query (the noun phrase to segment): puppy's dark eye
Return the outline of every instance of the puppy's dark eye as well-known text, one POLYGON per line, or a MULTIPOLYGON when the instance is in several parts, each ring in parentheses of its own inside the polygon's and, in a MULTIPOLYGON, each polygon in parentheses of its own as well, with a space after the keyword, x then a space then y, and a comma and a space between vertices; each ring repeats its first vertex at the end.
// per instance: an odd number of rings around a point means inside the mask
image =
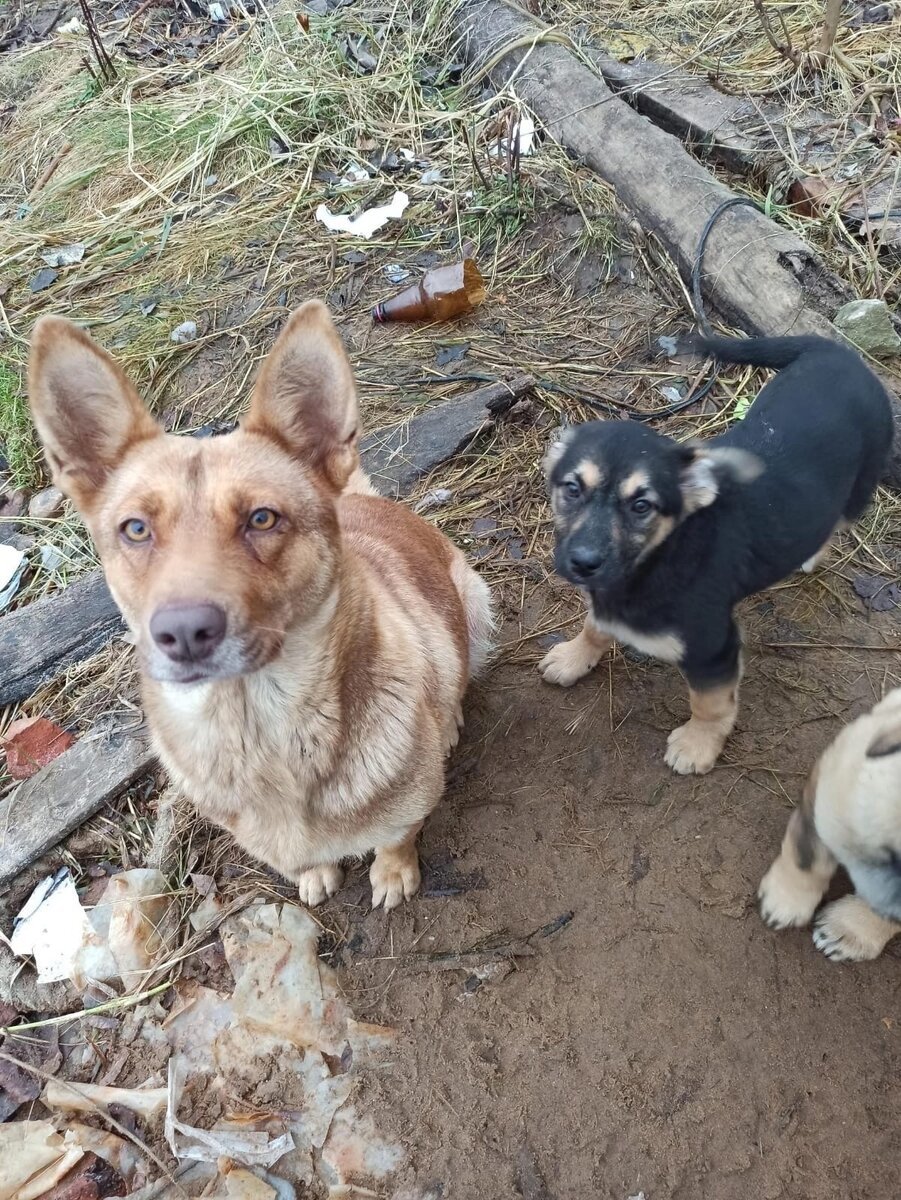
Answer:
POLYGON ((278 514, 273 510, 266 508, 260 508, 252 512, 248 520, 248 528, 253 531, 260 532, 265 532, 274 528, 279 519, 278 514))
POLYGON ((574 479, 568 479, 563 484, 563 491, 566 497, 572 499, 576 499, 580 497, 582 493, 582 489, 580 483, 574 479))
POLYGON ((638 498, 631 502, 631 511, 637 515, 642 516, 648 515, 654 507, 651 501, 645 498, 638 498))
POLYGON ((141 519, 129 519, 120 526, 120 531, 127 541, 137 544, 150 540, 151 532, 149 525, 141 519))

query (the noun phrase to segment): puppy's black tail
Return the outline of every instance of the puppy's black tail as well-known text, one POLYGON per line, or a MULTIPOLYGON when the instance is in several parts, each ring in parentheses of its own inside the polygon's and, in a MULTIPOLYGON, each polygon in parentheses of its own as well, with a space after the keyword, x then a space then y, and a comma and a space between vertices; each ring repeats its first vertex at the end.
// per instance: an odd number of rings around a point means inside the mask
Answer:
POLYGON ((850 353, 841 344, 826 338, 814 335, 790 337, 754 338, 745 339, 693 334, 686 336, 680 343, 680 349, 693 355, 713 357, 718 362, 754 365, 776 370, 785 368, 804 354, 825 351, 850 353))

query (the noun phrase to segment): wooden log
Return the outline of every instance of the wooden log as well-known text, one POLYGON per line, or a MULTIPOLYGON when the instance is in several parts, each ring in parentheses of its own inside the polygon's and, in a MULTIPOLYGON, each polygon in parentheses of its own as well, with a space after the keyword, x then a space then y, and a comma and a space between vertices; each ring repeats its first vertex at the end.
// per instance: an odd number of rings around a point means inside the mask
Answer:
MULTIPOLYGON (((534 111, 551 136, 613 186, 623 204, 636 216, 643 228, 660 239, 688 281, 703 227, 716 208, 733 194, 690 155, 676 138, 653 125, 611 91, 604 81, 560 43, 540 40, 542 29, 522 11, 497 0, 464 0, 457 11, 457 26, 468 62, 476 69, 485 69, 497 85, 513 84, 517 95, 534 111)), ((717 223, 707 243, 702 284, 706 300, 731 320, 754 334, 816 333, 838 336, 828 320, 835 308, 850 296, 846 286, 829 274, 804 242, 753 208, 731 208, 717 223)))
POLYGON ((587 45, 580 48, 594 64, 612 90, 661 128, 689 144, 698 157, 708 157, 735 171, 758 173, 764 178, 774 178, 785 171, 784 146, 790 141, 806 170, 835 157, 828 131, 837 124, 836 119, 824 111, 805 111, 802 125, 792 124, 790 140, 787 129, 785 106, 769 100, 752 100, 720 92, 702 77, 664 63, 639 59, 629 62, 620 62, 587 45))
POLYGON ((124 623, 99 569, 72 583, 60 593, 34 602, 0 618, 0 706, 26 698, 70 665, 88 658, 124 630, 124 623))
MULTIPOLYGON (((512 85, 552 137, 614 187, 619 198, 644 228, 660 240, 689 284, 701 236, 710 216, 734 194, 687 151, 676 137, 657 127, 617 96, 600 77, 557 41, 541 39, 546 28, 523 11, 499 0, 463 0, 454 17, 463 51, 473 71, 486 73, 496 86, 512 85)), ((848 286, 830 272, 805 242, 752 207, 742 206, 723 212, 707 240, 701 284, 705 300, 731 322, 753 335, 817 334, 842 340, 830 320, 839 306, 853 296, 848 286)), ((897 447, 885 477, 892 486, 901 487, 897 447)), ((890 380, 885 379, 893 398, 896 429, 901 437, 901 403, 890 380)))
POLYGON ((361 457, 363 468, 383 495, 397 498, 407 494, 418 479, 449 459, 471 441, 492 417, 507 409, 533 389, 534 381, 529 375, 519 375, 510 380, 489 384, 465 396, 425 409, 404 425, 385 431, 377 431, 361 440, 361 457))
POLYGON ((21 784, 0 802, 0 886, 4 885, 150 770, 155 760, 145 735, 100 732, 81 740, 29 780, 21 784))

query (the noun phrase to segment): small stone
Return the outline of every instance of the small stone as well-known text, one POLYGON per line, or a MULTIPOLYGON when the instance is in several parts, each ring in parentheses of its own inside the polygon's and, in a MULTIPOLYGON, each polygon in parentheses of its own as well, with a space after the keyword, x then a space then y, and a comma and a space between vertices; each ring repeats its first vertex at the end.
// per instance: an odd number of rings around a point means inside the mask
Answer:
POLYGON ((889 357, 901 353, 901 339, 894 328, 888 306, 881 300, 857 300, 845 304, 836 313, 833 323, 844 336, 861 350, 877 358, 889 357))
POLYGON ((51 268, 43 268, 34 275, 29 282, 29 288, 32 293, 37 293, 50 287, 58 278, 58 271, 51 268))
POLYGON ((27 496, 22 490, 13 490, 0 494, 0 517, 8 520, 18 518, 25 513, 27 505, 27 496))
POLYGON ((177 344, 187 344, 195 340, 197 336, 197 324, 193 321, 185 321, 172 330, 170 336, 170 340, 177 344))
POLYGON ((65 498, 62 492, 57 488, 51 486, 33 495, 28 505, 28 516, 38 519, 49 519, 60 515, 63 508, 65 498))

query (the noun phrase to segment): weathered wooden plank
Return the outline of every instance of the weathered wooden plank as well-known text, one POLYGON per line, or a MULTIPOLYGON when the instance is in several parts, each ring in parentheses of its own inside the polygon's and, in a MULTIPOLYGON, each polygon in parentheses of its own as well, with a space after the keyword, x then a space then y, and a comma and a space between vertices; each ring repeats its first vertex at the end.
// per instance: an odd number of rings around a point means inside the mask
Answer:
POLYGON ((104 732, 84 738, 0 802, 0 886, 7 883, 38 857, 49 850, 150 770, 155 760, 145 735, 104 732))
POLYGON ((95 570, 57 594, 34 602, 0 618, 0 706, 24 699, 67 667, 94 654, 125 627, 100 570, 95 570))
POLYGON ((406 424, 390 430, 376 431, 361 441, 361 458, 364 470, 369 474, 375 486, 384 496, 397 497, 407 494, 418 479, 450 458, 472 440, 492 416, 510 407, 534 388, 534 380, 529 375, 519 375, 510 380, 490 384, 464 396, 424 410, 406 424))

